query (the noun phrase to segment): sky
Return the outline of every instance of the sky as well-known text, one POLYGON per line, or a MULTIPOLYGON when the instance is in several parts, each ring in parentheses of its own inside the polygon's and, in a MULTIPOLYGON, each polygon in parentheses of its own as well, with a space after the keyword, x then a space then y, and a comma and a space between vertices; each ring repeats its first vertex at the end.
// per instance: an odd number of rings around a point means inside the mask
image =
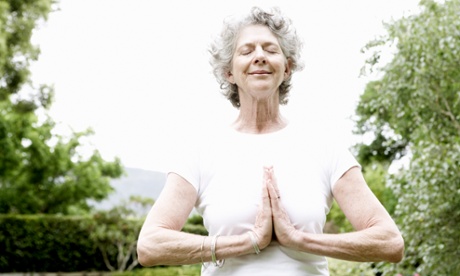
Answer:
POLYGON ((326 0, 320 1, 274 0, 196 1, 100 0, 61 0, 44 24, 35 32, 32 41, 42 49, 39 60, 31 65, 33 83, 54 85, 55 99, 49 114, 58 124, 57 131, 64 133, 69 129, 81 131, 91 127, 95 133, 84 142, 88 148, 97 149, 108 162, 118 157, 125 166, 149 170, 164 171, 170 159, 171 150, 184 141, 196 137, 200 127, 211 127, 215 124, 229 124, 237 117, 237 110, 222 96, 209 64, 208 46, 212 39, 220 30, 224 18, 233 14, 246 12, 253 6, 269 7, 277 6, 293 20, 294 26, 304 42, 302 57, 306 67, 303 71, 294 73, 289 104, 281 109, 288 119, 317 121, 350 146, 361 138, 352 135, 354 109, 370 77, 360 77, 359 73, 367 55, 360 52, 366 43, 384 33, 383 23, 417 12, 418 0, 326 0))

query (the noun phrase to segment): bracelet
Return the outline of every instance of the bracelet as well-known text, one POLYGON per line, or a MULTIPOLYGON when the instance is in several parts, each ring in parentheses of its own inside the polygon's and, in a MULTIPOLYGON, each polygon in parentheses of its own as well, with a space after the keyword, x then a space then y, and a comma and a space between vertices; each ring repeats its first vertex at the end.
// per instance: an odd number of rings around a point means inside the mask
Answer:
POLYGON ((213 236, 211 244, 211 253, 212 261, 216 267, 220 267, 219 268, 223 266, 225 262, 225 258, 224 260, 217 260, 216 255, 215 248, 216 250, 216 242, 219 235, 214 235, 216 236, 213 236))
POLYGON ((258 246, 255 235, 253 232, 254 231, 251 231, 247 232, 249 235, 252 242, 252 244, 256 254, 259 254, 261 252, 258 246))
POLYGON ((206 238, 206 237, 205 235, 201 244, 200 250, 200 254, 201 262, 204 268, 206 269, 208 265, 204 263, 203 258, 203 250, 206 238))

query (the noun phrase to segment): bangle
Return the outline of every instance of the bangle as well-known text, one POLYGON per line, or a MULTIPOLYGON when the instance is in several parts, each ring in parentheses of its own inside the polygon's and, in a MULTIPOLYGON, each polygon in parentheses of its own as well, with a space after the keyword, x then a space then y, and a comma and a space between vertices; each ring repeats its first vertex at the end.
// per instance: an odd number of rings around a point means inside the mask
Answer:
POLYGON ((259 254, 261 252, 258 246, 255 235, 253 232, 254 231, 251 231, 247 232, 249 235, 252 242, 252 244, 256 254, 259 254))
POLYGON ((206 237, 205 235, 201 244, 200 251, 200 256, 203 267, 206 269, 208 265, 204 263, 203 258, 203 250, 206 238, 206 237))
POLYGON ((213 236, 211 244, 211 253, 212 261, 216 267, 220 267, 219 268, 223 266, 225 262, 225 258, 224 260, 217 260, 216 255, 215 248, 216 250, 216 242, 219 235, 214 235, 216 236, 213 236))

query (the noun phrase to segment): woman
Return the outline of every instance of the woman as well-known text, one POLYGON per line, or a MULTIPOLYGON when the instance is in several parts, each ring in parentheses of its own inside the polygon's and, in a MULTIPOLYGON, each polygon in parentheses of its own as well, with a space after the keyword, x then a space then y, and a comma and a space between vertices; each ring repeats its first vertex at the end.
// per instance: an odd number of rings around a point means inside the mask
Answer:
POLYGON ((370 190, 362 176, 359 165, 348 150, 336 146, 334 140, 309 132, 307 126, 291 123, 280 114, 280 104, 286 104, 293 71, 302 69, 299 59, 301 43, 290 21, 276 7, 267 13, 259 8, 253 8, 247 16, 238 20, 226 20, 221 34, 212 45, 210 50, 215 74, 226 96, 239 111, 236 122, 222 130, 216 130, 177 161, 169 173, 165 187, 146 219, 138 240, 138 259, 143 266, 203 263, 201 275, 329 275, 325 256, 354 261, 379 261, 400 262, 405 245, 397 227, 389 215, 370 190), (357 231, 343 234, 323 234, 323 225, 334 198, 357 231), (194 207, 203 217, 209 236, 204 237, 180 231, 194 207))

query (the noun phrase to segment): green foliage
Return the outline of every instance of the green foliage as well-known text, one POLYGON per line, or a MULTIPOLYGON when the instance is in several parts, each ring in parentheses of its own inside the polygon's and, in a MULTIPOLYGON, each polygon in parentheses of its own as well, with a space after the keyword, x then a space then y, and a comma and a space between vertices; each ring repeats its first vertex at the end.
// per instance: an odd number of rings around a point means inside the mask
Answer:
POLYGON ((385 274, 418 272, 427 275, 457 275, 460 271, 459 259, 460 255, 460 210, 460 102, 460 11, 460 0, 441 1, 424 0, 420 2, 421 9, 419 13, 386 24, 387 35, 369 43, 366 47, 367 51, 374 51, 367 63, 370 72, 378 71, 382 77, 368 84, 356 110, 358 116, 357 125, 357 133, 373 133, 374 139, 372 143, 360 146, 360 156, 370 164, 378 162, 385 167, 406 154, 409 164, 396 173, 387 177, 387 186, 391 188, 398 201, 394 207, 394 215, 403 233, 406 243, 406 257, 400 264, 391 266, 379 264, 381 271, 385 274), (382 65, 380 59, 381 53, 392 48, 393 56, 390 62, 382 65))
MULTIPOLYGON (((162 267, 158 267, 137 269, 132 271, 127 271, 119 273, 114 273, 115 276, 184 276, 197 276, 201 275, 201 264, 197 264, 193 265, 172 266, 162 267)), ((328 259, 329 265, 329 271, 331 276, 357 275, 364 276, 374 276, 373 270, 365 263, 361 263, 351 262, 330 258, 328 259)))
POLYGON ((40 22, 47 19, 48 14, 51 10, 53 0, 32 0, 28 1, 10 0, 1 0, 0 3, 0 101, 6 99, 12 94, 19 92, 23 84, 28 81, 30 73, 28 69, 30 62, 38 59, 39 49, 30 42, 33 31, 40 22))
POLYGON ((30 0, 26 1, 10 0, 0 0, 0 213, 56 213, 67 214, 88 212, 90 208, 87 203, 87 199, 102 200, 111 192, 110 179, 119 177, 123 172, 120 162, 117 158, 112 162, 105 162, 97 151, 84 155, 81 151, 83 139, 93 133, 89 130, 64 137, 55 133, 55 123, 46 113, 51 105, 54 91, 52 87, 41 85, 36 89, 30 80, 29 64, 38 58, 39 50, 30 40, 33 30, 46 19, 52 8, 53 0, 30 0), (27 94, 22 90, 27 87, 27 94))
POLYGON ((363 276, 375 276, 375 275, 372 270, 367 263, 351 262, 332 258, 328 258, 328 261, 330 276, 356 275, 363 276))
POLYGON ((138 216, 136 210, 141 204, 141 207, 150 206, 154 203, 153 199, 144 198, 132 196, 128 202, 124 202, 108 211, 99 211, 94 214, 93 228, 90 235, 91 240, 96 244, 102 254, 105 265, 111 271, 120 271, 131 270, 138 265, 137 254, 136 250, 137 240, 143 221, 142 217, 138 216), (111 260, 110 256, 116 256, 116 260, 111 260))
POLYGON ((458 230, 460 226, 460 171, 460 141, 452 144, 437 144, 421 140, 415 149, 409 170, 401 172, 392 179, 392 185, 395 192, 401 199, 397 207, 396 213, 400 220, 403 232, 406 238, 406 258, 401 266, 410 270, 417 266, 419 271, 431 275, 457 275, 460 271, 460 265, 458 261, 460 256, 460 234, 458 230))
MULTIPOLYGON (((384 134, 384 131, 377 127, 374 131, 374 137, 373 141, 369 144, 359 144, 355 146, 357 153, 356 157, 363 166, 365 168, 376 164, 387 165, 391 163, 391 161, 401 158, 405 153, 406 155, 407 141, 401 138, 397 139, 390 136, 384 134)), ((363 115, 365 111, 361 110, 357 112, 363 115)))
POLYGON ((0 107, 5 107, 0 110, 0 213, 21 213, 25 214, 40 213, 54 213, 69 214, 77 210, 85 212, 90 209, 87 203, 87 199, 102 200, 113 190, 110 184, 110 178, 119 177, 123 172, 122 167, 118 158, 113 162, 105 162, 96 150, 88 159, 84 157, 77 151, 81 144, 81 138, 89 135, 92 132, 74 133, 71 137, 67 138, 53 134, 54 123, 50 119, 40 124, 35 113, 18 114, 14 111, 8 101, 2 101, 0 107))
MULTIPOLYGON (((124 271, 130 271, 138 267, 137 252, 136 246, 139 233, 144 219, 142 211, 154 204, 153 199, 136 196, 131 196, 127 202, 123 202, 107 211, 99 211, 94 214, 94 220, 91 229, 90 239, 96 244, 102 254, 105 265, 111 271, 123 272, 124 271), (116 258, 109 258, 112 256, 116 256, 116 258)), ((198 215, 194 215, 189 218, 181 231, 195 234, 204 235, 209 235, 204 227, 202 217, 198 215)))
POLYGON ((47 215, 6 215, 0 214, 0 272, 64 272, 79 271, 104 270, 102 258, 93 242, 88 238, 91 221, 91 217, 78 217, 47 215))
POLYGON ((124 205, 117 206, 110 210, 97 212, 92 216, 26 215, 0 214, 0 272, 64 272, 87 271, 126 271, 138 267, 136 252, 137 240, 143 219, 137 216, 135 207, 139 204, 152 204, 154 200, 133 198, 124 205))
MULTIPOLYGON (((139 208, 153 205, 153 199, 132 197, 128 202, 124 202, 110 210, 97 212, 92 216, 69 216, 41 214, 37 215, 0 214, 0 272, 10 273, 14 272, 21 273, 93 271, 106 271, 121 272, 139 268, 136 253, 137 240, 143 220, 142 213, 138 212, 139 208)), ((183 230, 191 233, 207 235, 199 216, 193 216, 186 224, 183 230)))
POLYGON ((203 218, 199 215, 196 214, 192 216, 188 218, 188 219, 182 230, 182 231, 195 234, 202 235, 208 235, 208 231, 206 229, 203 224, 203 218))
POLYGON ((201 265, 196 264, 194 265, 168 266, 164 267, 144 268, 136 270, 114 273, 114 276, 201 276, 201 265))

